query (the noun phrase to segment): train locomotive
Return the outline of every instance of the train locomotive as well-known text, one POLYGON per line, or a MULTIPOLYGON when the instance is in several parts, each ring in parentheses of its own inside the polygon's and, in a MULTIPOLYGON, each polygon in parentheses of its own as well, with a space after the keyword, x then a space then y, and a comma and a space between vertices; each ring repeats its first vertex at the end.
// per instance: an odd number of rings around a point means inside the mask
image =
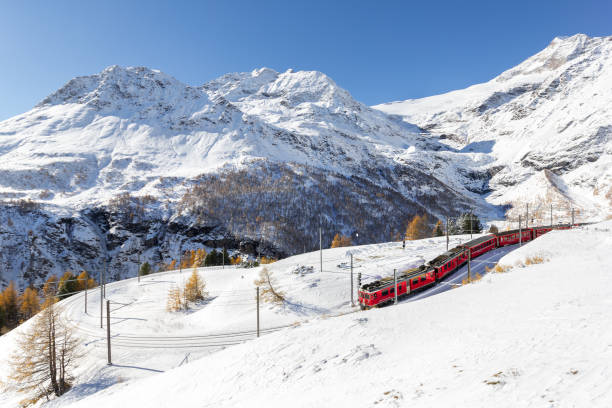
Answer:
POLYGON ((421 266, 404 271, 398 274, 396 287, 392 276, 361 285, 358 292, 358 299, 360 307, 364 309, 385 305, 394 301, 396 291, 399 298, 435 285, 444 278, 453 273, 466 263, 469 257, 473 259, 496 248, 530 241, 554 229, 567 229, 584 224, 564 224, 552 226, 543 226, 505 231, 491 234, 471 240, 447 251, 421 266))

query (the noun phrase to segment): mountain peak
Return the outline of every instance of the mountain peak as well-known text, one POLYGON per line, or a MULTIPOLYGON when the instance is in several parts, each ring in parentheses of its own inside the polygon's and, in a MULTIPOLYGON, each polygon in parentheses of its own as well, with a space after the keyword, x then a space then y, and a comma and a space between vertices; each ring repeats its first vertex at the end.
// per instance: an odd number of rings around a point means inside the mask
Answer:
POLYGON ((94 75, 77 77, 71 80, 58 90, 43 100, 37 107, 44 106, 66 104, 79 104, 88 105, 99 109, 106 108, 116 108, 124 102, 129 101, 137 106, 146 101, 158 101, 166 99, 172 94, 178 92, 184 93, 189 87, 170 76, 159 71, 143 67, 124 67, 113 65, 94 75))

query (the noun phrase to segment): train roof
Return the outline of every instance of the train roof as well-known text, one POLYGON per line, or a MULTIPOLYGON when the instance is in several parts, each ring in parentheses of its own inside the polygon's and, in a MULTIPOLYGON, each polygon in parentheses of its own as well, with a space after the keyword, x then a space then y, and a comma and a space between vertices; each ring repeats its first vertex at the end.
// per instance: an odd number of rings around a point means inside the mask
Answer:
POLYGON ((460 245, 460 247, 470 247, 490 240, 496 236, 492 235, 485 235, 487 236, 480 237, 467 242, 460 245))
POLYGON ((428 265, 434 266, 438 266, 444 264, 447 260, 455 257, 465 249, 457 245, 457 247, 453 248, 446 252, 438 256, 432 260, 428 262, 428 265))
MULTIPOLYGON (((398 282, 401 280, 411 279, 414 276, 418 275, 434 269, 427 265, 420 265, 419 267, 413 268, 400 272, 397 277, 398 282)), ((376 291, 385 287, 389 286, 393 284, 393 276, 389 277, 386 277, 379 280, 362 285, 361 288, 362 289, 369 292, 376 291)))

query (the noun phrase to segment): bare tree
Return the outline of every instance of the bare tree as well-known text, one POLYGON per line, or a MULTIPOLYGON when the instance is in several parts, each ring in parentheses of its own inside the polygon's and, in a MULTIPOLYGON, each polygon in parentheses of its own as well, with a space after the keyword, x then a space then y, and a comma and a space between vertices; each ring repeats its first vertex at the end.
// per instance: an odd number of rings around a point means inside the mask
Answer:
POLYGON ((258 280, 253 281, 255 285, 260 287, 260 294, 262 301, 267 302, 281 304, 285 302, 285 294, 274 287, 278 285, 277 284, 272 272, 268 270, 269 269, 265 267, 261 269, 258 280))
POLYGON ((10 364, 12 371, 9 377, 10 383, 18 392, 27 393, 28 397, 22 401, 22 405, 27 406, 35 403, 44 396, 48 401, 51 395, 60 396, 70 389, 73 378, 70 371, 81 356, 79 349, 79 342, 75 336, 73 329, 60 319, 61 307, 49 300, 42 311, 35 317, 30 327, 22 332, 18 340, 18 350, 11 358, 10 364))

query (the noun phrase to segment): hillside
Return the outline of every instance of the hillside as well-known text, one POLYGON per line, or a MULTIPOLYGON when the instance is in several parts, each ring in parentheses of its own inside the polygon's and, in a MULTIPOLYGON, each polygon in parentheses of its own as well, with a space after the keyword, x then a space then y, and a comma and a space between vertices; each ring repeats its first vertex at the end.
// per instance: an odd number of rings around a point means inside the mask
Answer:
POLYGON ((545 49, 489 81, 468 88, 426 98, 388 103, 375 107, 387 113, 400 116, 406 121, 427 130, 440 141, 460 151, 485 153, 492 159, 488 166, 493 175, 489 182, 491 193, 487 199, 490 203, 531 203, 533 208, 551 203, 560 208, 572 206, 592 215, 610 212, 612 205, 612 114, 610 110, 612 83, 612 37, 588 37, 582 33, 571 37, 555 38, 545 49))
MULTIPOLYGON (((522 406, 608 406, 612 400, 612 395, 604 379, 611 375, 607 361, 610 357, 609 298, 610 277, 605 268, 611 240, 611 221, 568 231, 553 231, 503 257, 499 264, 513 266, 508 272, 489 274, 476 283, 421 300, 339 317, 310 319, 300 324, 227 349, 159 374, 142 372, 148 378, 122 377, 136 364, 126 364, 100 370, 102 362, 94 366, 98 376, 48 406, 100 407, 122 404, 145 404, 149 406, 240 406, 245 404, 275 406, 309 406, 325 404, 363 406, 427 406, 448 405, 517 407, 522 406), (589 280, 576 280, 576 270, 589 270, 589 280), (527 259, 542 258, 544 262, 529 265, 527 259)), ((372 256, 371 261, 411 262, 393 256, 393 248, 362 248, 372 256)), ((329 300, 341 300, 324 282, 320 282, 322 304, 329 300)), ((288 284, 291 279, 290 258, 284 261, 283 284, 288 284)), ((120 357, 133 359, 143 354, 131 352, 120 357)), ((150 360, 142 369, 155 368, 150 360)), ((7 339, 4 335, 2 350, 6 350, 7 339)), ((300 296, 304 288, 290 294, 300 296)), ((325 257, 334 256, 331 249, 325 257)), ((411 250, 418 250, 418 241, 411 250)))
MULTIPOLYGON (((107 298, 112 301, 113 367, 106 367, 105 323, 101 330, 99 317, 100 305, 99 291, 89 291, 87 314, 84 309, 85 296, 82 292, 59 303, 64 309, 63 318, 75 327, 76 333, 83 341, 83 350, 87 356, 77 367, 78 385, 58 403, 65 404, 66 400, 78 400, 103 389, 133 383, 138 379, 173 369, 231 346, 254 339, 256 323, 255 280, 260 272, 260 268, 207 267, 198 269, 205 282, 210 299, 187 312, 172 313, 165 310, 168 291, 176 285, 182 285, 193 270, 163 272, 141 278, 140 283, 134 278, 107 284, 107 298)), ((319 272, 319 251, 296 255, 268 265, 278 283, 277 289, 285 293, 288 303, 281 307, 262 303, 260 314, 262 331, 264 335, 281 328, 310 321, 315 321, 359 310, 350 306, 350 270, 347 250, 354 253, 354 288, 357 288, 357 273, 361 273, 364 282, 392 275, 394 268, 405 269, 419 265, 445 250, 446 243, 443 237, 408 242, 405 250, 400 243, 387 243, 323 250, 324 273, 319 272)), ((27 323, 0 338, 0 383, 6 380, 8 362, 15 349, 14 342, 19 331, 29 327, 27 323)), ((8 390, 0 395, 0 406, 14 406, 23 397, 8 390)), ((449 245, 456 245, 469 239, 469 236, 454 236, 449 245)))

